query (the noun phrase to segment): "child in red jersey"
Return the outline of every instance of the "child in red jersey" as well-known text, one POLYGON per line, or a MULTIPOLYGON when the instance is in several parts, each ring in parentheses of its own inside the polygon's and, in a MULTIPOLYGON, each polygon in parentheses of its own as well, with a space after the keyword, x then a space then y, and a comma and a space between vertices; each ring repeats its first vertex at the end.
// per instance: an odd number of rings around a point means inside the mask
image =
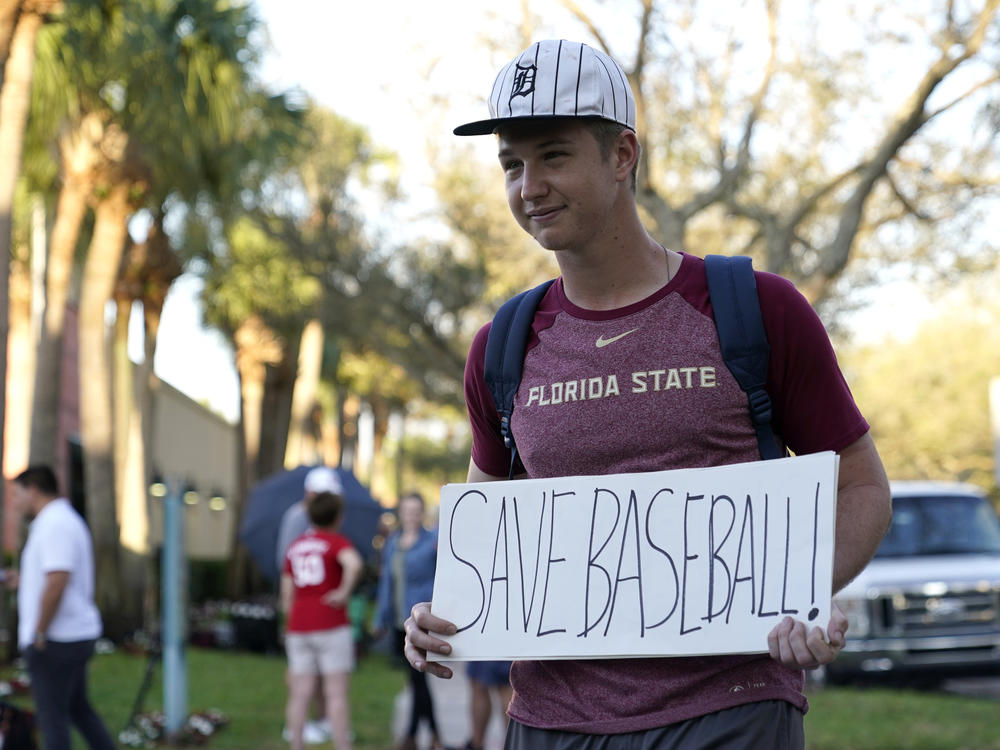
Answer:
POLYGON ((310 499, 307 510, 313 528, 292 542, 286 554, 281 581, 281 605, 287 617, 285 643, 289 666, 286 724, 291 731, 291 750, 303 750, 303 731, 308 705, 317 675, 322 677, 326 709, 337 750, 351 750, 348 697, 349 679, 354 667, 354 653, 352 633, 346 607, 363 565, 361 558, 348 539, 337 532, 343 511, 343 501, 340 495, 322 491, 310 499))

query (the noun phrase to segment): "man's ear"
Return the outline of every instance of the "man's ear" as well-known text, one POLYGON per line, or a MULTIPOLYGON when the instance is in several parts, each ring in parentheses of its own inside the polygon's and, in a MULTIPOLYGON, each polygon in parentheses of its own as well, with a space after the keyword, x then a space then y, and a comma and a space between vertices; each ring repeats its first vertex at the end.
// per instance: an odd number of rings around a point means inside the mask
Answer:
POLYGON ((635 132, 627 128, 623 128, 622 132, 617 137, 615 154, 616 158, 616 176, 618 180, 623 181, 631 180, 631 176, 640 154, 640 146, 635 132))

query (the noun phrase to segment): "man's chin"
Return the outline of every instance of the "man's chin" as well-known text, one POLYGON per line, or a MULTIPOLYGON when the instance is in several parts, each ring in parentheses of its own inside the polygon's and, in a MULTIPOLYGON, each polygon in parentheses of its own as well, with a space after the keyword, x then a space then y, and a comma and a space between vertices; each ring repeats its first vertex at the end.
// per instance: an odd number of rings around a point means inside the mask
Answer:
POLYGON ((545 250, 552 252, 556 252, 567 249, 566 244, 551 233, 542 232, 533 233, 533 237, 538 245, 545 250))

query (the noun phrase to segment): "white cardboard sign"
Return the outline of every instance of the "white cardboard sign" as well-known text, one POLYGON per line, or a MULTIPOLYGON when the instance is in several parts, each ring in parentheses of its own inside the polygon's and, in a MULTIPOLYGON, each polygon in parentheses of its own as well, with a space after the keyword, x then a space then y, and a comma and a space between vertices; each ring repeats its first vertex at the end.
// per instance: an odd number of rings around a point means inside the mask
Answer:
POLYGON ((447 638, 453 649, 452 660, 597 658, 767 652, 767 633, 786 615, 825 628, 830 618, 838 456, 830 452, 702 469, 448 485, 441 490, 439 547, 431 612, 455 624, 460 632, 447 638))

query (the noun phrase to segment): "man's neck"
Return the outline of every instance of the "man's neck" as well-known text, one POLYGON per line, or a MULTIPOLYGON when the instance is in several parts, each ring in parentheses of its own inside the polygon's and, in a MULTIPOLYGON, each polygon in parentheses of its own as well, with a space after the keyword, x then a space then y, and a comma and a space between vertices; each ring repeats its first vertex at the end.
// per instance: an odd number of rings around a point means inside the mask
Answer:
POLYGON ((38 495, 34 500, 32 504, 34 516, 40 514, 42 510, 54 501, 60 498, 58 496, 54 496, 38 495))
POLYGON ((579 251, 565 250, 556 252, 556 258, 559 265, 567 298, 578 307, 591 310, 609 310, 621 308, 643 300, 662 288, 676 273, 680 266, 681 256, 677 253, 666 250, 639 226, 639 230, 619 235, 611 241, 579 251))

